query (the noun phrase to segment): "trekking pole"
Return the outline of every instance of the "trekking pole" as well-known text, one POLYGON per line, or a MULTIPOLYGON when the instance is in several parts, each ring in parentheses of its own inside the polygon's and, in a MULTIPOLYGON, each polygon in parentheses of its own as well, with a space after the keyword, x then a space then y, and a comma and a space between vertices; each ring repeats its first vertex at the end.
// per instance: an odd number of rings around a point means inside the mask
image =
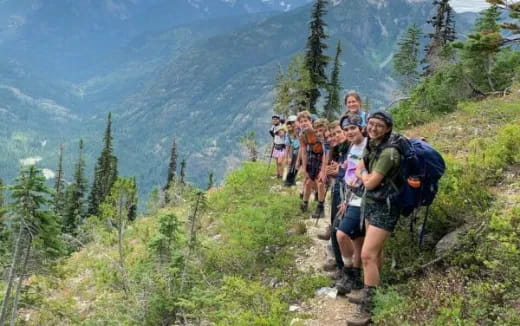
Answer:
POLYGON ((422 246, 424 242, 424 238, 426 231, 426 226, 429 210, 429 206, 427 206, 422 226, 421 227, 419 238, 419 248, 422 248, 422 246))
POLYGON ((275 144, 273 143, 275 142, 273 142, 271 151, 269 160, 268 161, 268 165, 266 173, 267 176, 269 174, 269 170, 273 155, 274 151, 275 144))

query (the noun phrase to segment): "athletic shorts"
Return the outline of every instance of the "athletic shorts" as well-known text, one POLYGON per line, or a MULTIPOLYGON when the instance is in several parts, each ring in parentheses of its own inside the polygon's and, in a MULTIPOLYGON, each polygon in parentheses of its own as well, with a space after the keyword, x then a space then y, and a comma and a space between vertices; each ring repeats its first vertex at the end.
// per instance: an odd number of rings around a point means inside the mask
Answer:
POLYGON ((389 209, 388 205, 384 202, 374 202, 370 203, 366 203, 365 214, 365 218, 367 222, 371 225, 382 229, 389 232, 393 232, 397 224, 400 213, 399 207, 395 205, 389 209))
POLYGON ((273 157, 276 158, 284 157, 286 154, 286 150, 284 149, 280 150, 276 150, 276 148, 273 152, 273 157))
POLYGON ((341 220, 337 230, 339 230, 346 234, 353 240, 357 238, 365 236, 365 229, 364 225, 361 225, 361 212, 360 207, 354 206, 348 206, 345 214, 341 220))

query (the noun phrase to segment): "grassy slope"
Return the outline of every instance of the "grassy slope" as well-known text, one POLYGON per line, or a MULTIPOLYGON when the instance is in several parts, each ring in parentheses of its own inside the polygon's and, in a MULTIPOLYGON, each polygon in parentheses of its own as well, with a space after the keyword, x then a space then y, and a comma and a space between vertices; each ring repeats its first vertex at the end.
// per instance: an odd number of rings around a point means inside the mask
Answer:
MULTIPOLYGON (((166 275, 151 248, 158 235, 159 219, 174 214, 183 229, 189 209, 185 206, 169 207, 139 220, 130 227, 126 235, 126 264, 130 281, 131 294, 125 297, 120 286, 121 280, 117 265, 117 249, 115 234, 107 231, 103 224, 92 223, 87 229, 91 230, 93 241, 57 266, 55 276, 31 276, 20 317, 28 325, 85 324, 153 324, 180 309, 189 317, 222 325, 287 325, 297 313, 288 313, 289 305, 312 295, 314 289, 328 283, 321 278, 300 273, 294 267, 294 256, 307 242, 304 236, 288 235, 287 231, 298 220, 297 195, 281 193, 266 176, 265 164, 246 164, 227 178, 225 186, 209 194, 208 202, 210 209, 206 211, 198 233, 199 245, 192 256, 183 249, 174 249, 176 255, 185 257, 190 275, 189 288, 182 293, 168 296, 160 285, 167 274, 178 280, 180 265, 174 265, 166 275)), ((520 223, 518 203, 519 188, 518 169, 513 170, 510 163, 519 164, 520 93, 512 96, 461 105, 458 111, 426 125, 410 130, 406 134, 426 136, 446 156, 449 168, 433 211, 427 246, 430 250, 438 238, 448 230, 465 223, 477 228, 483 223, 486 227, 476 235, 470 230, 462 244, 462 249, 422 275, 411 278, 400 271, 400 267, 416 266, 432 259, 432 250, 419 251, 407 231, 407 220, 403 218, 396 236, 390 241, 388 254, 397 257, 398 270, 392 270, 386 265, 384 284, 395 284, 378 295, 376 317, 380 324, 396 325, 409 324, 493 324, 498 320, 506 324, 515 322, 514 305, 518 303, 520 272, 510 266, 520 266, 518 255, 519 238, 515 227, 520 223)), ((178 247, 186 247, 187 230, 180 230, 176 243, 178 247)))
MULTIPOLYGON (((520 246, 518 225, 520 220, 520 93, 516 91, 512 96, 462 104, 456 112, 406 132, 411 136, 421 135, 427 137, 444 155, 448 163, 448 171, 441 184, 441 191, 434 206, 433 223, 429 230, 440 235, 462 224, 469 226, 469 230, 463 233, 459 244, 451 254, 432 267, 425 269, 418 269, 413 278, 394 272, 389 273, 401 282, 388 288, 377 297, 376 322, 383 325, 520 325, 520 274, 518 253, 520 246)), ((407 264, 428 261, 428 254, 417 252, 417 258, 405 260, 407 264)), ((396 246, 403 243, 392 238, 393 249, 398 252, 403 250, 396 246)))

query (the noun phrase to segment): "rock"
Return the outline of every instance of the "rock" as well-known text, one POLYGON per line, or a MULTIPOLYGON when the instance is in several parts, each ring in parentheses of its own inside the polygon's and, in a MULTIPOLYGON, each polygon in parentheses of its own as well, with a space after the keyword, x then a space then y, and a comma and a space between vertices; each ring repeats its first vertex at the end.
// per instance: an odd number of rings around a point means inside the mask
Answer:
POLYGON ((325 288, 321 288, 316 291, 316 296, 328 297, 334 299, 337 297, 337 290, 336 288, 324 287, 325 288))
POLYGON ((435 247, 435 251, 437 256, 440 256, 450 250, 456 247, 459 242, 459 235, 460 235, 467 231, 469 227, 470 226, 466 224, 462 226, 451 232, 447 234, 439 241, 437 243, 435 247))
POLYGON ((289 311, 292 312, 296 312, 300 310, 301 308, 300 306, 296 305, 292 305, 289 307, 289 311))

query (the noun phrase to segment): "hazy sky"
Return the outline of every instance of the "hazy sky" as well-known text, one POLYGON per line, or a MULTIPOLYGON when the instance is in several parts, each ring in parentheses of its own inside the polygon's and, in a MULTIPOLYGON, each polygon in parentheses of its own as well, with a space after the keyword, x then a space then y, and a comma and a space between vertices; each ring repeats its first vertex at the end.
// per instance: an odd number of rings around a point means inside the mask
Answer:
POLYGON ((470 11, 477 12, 487 7, 488 3, 484 0, 453 0, 449 2, 455 10, 455 11, 459 12, 470 11))

